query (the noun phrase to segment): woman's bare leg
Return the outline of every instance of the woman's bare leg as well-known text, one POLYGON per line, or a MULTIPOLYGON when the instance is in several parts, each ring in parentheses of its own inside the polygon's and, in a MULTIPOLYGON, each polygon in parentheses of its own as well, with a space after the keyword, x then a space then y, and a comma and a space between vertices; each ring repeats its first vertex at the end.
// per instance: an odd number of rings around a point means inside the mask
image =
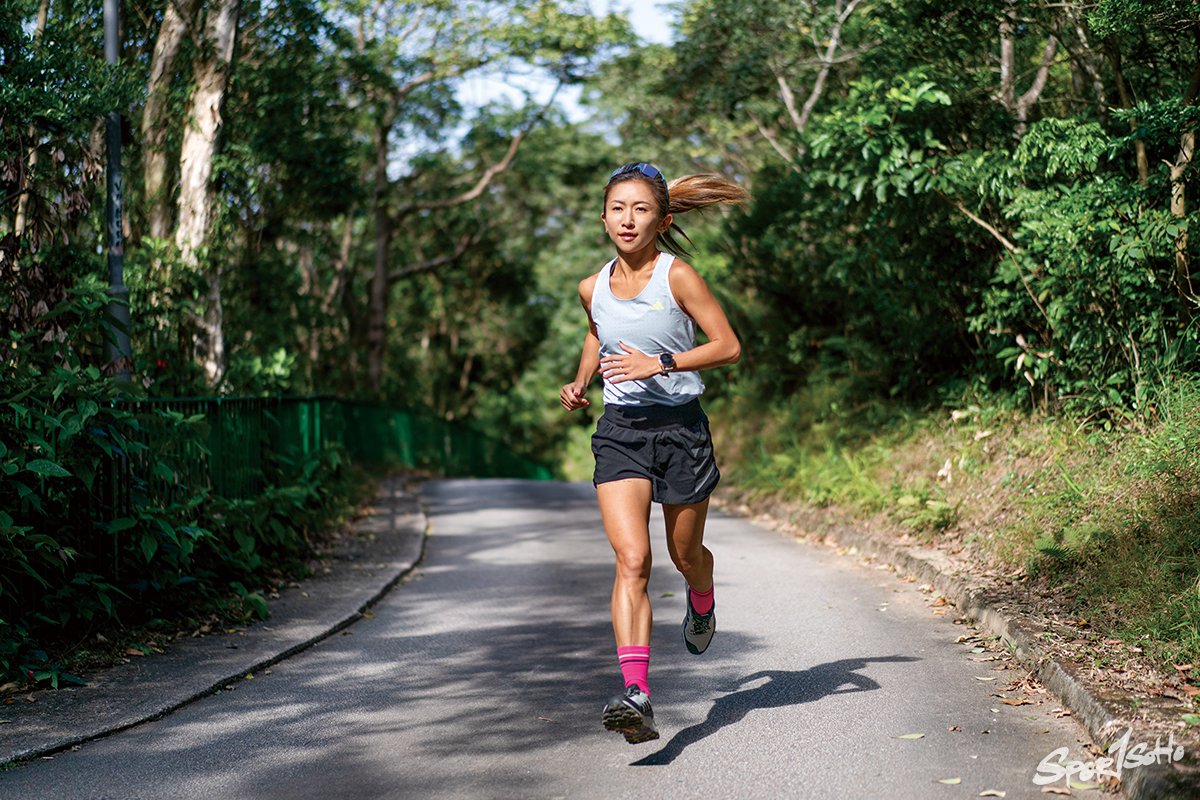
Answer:
POLYGON ((597 491, 600 509, 605 530, 616 557, 616 572, 611 601, 612 621, 617 647, 650 644, 652 613, 647 587, 651 569, 651 551, 649 533, 649 519, 651 500, 651 485, 648 480, 633 478, 598 484, 597 491))
POLYGON ((684 505, 662 505, 666 522, 667 543, 670 556, 676 568, 684 577, 690 587, 698 592, 708 592, 713 584, 713 554, 702 544, 709 501, 707 498, 699 503, 684 505))

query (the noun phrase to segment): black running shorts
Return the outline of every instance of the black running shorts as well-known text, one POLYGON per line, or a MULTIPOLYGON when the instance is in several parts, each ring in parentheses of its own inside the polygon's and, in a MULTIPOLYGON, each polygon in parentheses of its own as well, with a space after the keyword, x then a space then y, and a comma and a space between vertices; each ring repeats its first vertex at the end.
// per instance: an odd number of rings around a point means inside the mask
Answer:
POLYGON ((594 485, 629 478, 641 478, 651 481, 653 502, 675 505, 698 503, 707 498, 719 483, 720 475, 715 460, 708 420, 697 399, 681 406, 650 405, 646 406, 607 405, 592 438, 592 450, 595 460, 594 485))

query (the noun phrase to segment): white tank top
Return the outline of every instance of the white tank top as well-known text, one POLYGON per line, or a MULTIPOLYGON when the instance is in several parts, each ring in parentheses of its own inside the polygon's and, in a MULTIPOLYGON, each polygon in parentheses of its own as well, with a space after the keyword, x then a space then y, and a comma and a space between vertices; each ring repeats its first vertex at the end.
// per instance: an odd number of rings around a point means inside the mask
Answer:
MULTIPOLYGON (((676 354, 695 348, 695 325, 675 300, 667 278, 675 256, 662 252, 656 261, 649 282, 636 297, 626 300, 612 294, 609 278, 617 260, 610 261, 599 273, 591 300, 591 315, 599 335, 600 357, 624 352, 619 345, 620 341, 655 358, 662 353, 676 354)), ((604 380, 603 399, 605 404, 634 406, 655 404, 673 406, 682 405, 700 396, 704 390, 704 385, 697 371, 680 371, 664 375, 658 374, 647 379, 615 383, 604 380)))

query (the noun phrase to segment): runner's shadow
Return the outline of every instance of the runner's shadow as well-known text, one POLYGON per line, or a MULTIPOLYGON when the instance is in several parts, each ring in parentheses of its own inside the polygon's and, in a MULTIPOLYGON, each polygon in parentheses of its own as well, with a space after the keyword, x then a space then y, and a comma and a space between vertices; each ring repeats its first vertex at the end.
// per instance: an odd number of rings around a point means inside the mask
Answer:
POLYGON ((912 656, 887 656, 874 658, 838 660, 799 671, 763 670, 744 677, 724 696, 714 702, 705 720, 677 732, 662 749, 635 762, 631 766, 654 766, 670 764, 686 747, 703 739, 726 726, 738 723, 752 710, 790 706, 818 700, 830 695, 881 689, 876 681, 857 672, 872 663, 920 661, 912 656), (764 679, 766 683, 739 691, 741 686, 764 679))

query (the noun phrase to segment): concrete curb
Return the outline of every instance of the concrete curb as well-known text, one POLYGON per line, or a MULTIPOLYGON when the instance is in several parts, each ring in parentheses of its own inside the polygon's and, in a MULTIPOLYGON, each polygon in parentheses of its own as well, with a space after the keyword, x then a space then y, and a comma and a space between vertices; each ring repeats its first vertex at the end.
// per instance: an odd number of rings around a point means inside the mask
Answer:
MULTIPOLYGON (((1038 641, 1036 626, 990 605, 983 596, 983 591, 937 563, 937 553, 919 553, 912 548, 883 541, 866 532, 836 524, 826 531, 826 536, 841 545, 853 546, 862 554, 894 565, 901 571, 931 585, 962 613, 1007 643, 1020 663, 1034 673, 1042 683, 1085 728, 1097 744, 1106 747, 1131 726, 1131 722, 1109 703, 1098 697, 1065 666, 1054 659, 1038 641)), ((1120 791, 1129 800, 1194 800, 1200 797, 1200 770, 1193 766, 1157 764, 1123 771, 1120 791)), ((1131 742, 1154 741, 1154 737, 1138 739, 1135 727, 1131 742)))
POLYGON ((137 659, 91 676, 87 686, 35 692, 31 703, 18 697, 13 705, 0 706, 0 765, 44 757, 164 716, 181 707, 213 693, 236 688, 238 682, 253 678, 253 674, 304 650, 355 623, 423 560, 428 521, 416 497, 404 491, 404 478, 394 477, 382 481, 366 515, 353 524, 353 533, 337 546, 328 574, 309 578, 271 602, 269 619, 233 633, 217 634, 174 642, 165 654, 137 659))

